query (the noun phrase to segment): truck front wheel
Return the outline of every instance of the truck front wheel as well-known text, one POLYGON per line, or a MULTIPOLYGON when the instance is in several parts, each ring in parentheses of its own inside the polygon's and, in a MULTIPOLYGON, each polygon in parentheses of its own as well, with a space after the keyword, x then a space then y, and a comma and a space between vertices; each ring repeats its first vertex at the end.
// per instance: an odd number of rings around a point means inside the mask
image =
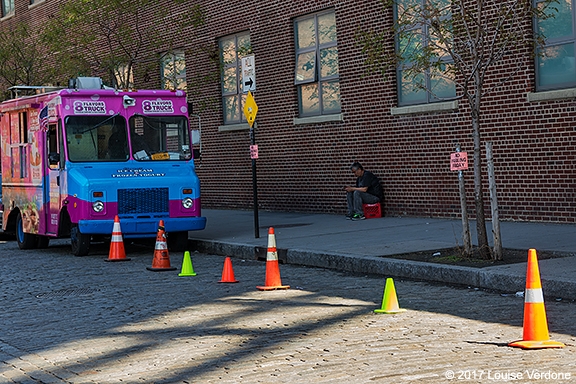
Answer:
POLYGON ((188 231, 181 231, 179 232, 172 232, 168 233, 167 241, 169 250, 177 252, 182 252, 188 250, 188 231))
POLYGON ((72 253, 76 256, 86 256, 89 252, 90 244, 90 240, 91 236, 86 234, 81 233, 77 226, 73 226, 70 231, 71 245, 72 253))
POLYGON ((22 215, 20 212, 17 217, 16 228, 16 236, 18 245, 20 249, 32 249, 36 248, 37 244, 37 238, 35 234, 26 233, 24 232, 22 215))

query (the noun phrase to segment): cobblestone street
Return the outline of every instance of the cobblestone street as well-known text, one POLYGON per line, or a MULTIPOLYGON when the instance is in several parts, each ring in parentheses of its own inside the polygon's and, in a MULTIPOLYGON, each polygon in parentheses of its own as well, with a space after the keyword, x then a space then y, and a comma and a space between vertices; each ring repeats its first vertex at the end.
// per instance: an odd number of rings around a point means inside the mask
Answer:
POLYGON ((153 245, 131 245, 126 248, 131 262, 105 263, 108 253, 107 244, 96 245, 87 257, 72 257, 68 241, 53 241, 47 250, 20 251, 15 241, 1 242, 0 247, 4 267, 0 271, 0 328, 0 382, 5 383, 320 383, 411 383, 490 382, 567 383, 576 381, 576 303, 546 298, 547 316, 551 339, 565 343, 565 348, 526 351, 508 347, 507 343, 522 338, 523 298, 515 295, 483 291, 468 287, 452 287, 398 279, 394 280, 400 306, 407 312, 393 315, 372 313, 381 306, 385 276, 352 275, 329 270, 280 265, 282 283, 290 285, 291 289, 265 292, 255 289, 264 283, 266 262, 232 258, 237 284, 218 283, 222 275, 223 257, 192 253, 192 262, 197 276, 179 277, 183 253, 170 253, 171 263, 178 271, 152 272, 145 269, 152 263, 153 245))

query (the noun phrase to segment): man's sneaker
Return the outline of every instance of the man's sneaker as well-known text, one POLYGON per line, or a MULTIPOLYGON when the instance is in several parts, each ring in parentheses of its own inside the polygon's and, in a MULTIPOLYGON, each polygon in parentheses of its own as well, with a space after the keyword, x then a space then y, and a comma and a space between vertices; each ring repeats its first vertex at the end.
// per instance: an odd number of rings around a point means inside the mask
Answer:
POLYGON ((365 218, 366 217, 362 214, 354 214, 351 219, 351 220, 355 221, 364 220, 365 218))
POLYGON ((352 214, 348 213, 350 214, 346 214, 346 217, 345 215, 346 220, 352 220, 353 214, 352 214))

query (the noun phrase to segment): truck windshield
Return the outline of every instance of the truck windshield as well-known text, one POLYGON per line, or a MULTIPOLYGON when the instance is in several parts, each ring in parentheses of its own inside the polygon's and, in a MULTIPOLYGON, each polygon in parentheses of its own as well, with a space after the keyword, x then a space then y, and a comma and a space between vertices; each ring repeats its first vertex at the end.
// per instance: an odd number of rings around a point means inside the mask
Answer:
POLYGON ((110 116, 67 116, 64 123, 66 131, 66 137, 68 152, 68 159, 73 162, 121 161, 126 161, 129 155, 126 126, 126 122, 124 118, 118 114, 110 116))
POLYGON ((148 116, 137 114, 130 118, 129 123, 132 148, 132 155, 135 159, 140 161, 159 160, 190 160, 192 157, 190 146, 190 138, 189 134, 188 121, 185 116, 148 116))

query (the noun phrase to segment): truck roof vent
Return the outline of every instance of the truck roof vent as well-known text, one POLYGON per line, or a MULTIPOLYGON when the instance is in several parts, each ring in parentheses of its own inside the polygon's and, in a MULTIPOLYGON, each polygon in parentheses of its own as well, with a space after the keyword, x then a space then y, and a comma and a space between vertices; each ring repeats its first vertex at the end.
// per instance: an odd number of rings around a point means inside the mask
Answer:
POLYGON ((69 88, 76 89, 103 89, 103 84, 102 79, 98 77, 77 77, 79 78, 69 80, 69 88))

